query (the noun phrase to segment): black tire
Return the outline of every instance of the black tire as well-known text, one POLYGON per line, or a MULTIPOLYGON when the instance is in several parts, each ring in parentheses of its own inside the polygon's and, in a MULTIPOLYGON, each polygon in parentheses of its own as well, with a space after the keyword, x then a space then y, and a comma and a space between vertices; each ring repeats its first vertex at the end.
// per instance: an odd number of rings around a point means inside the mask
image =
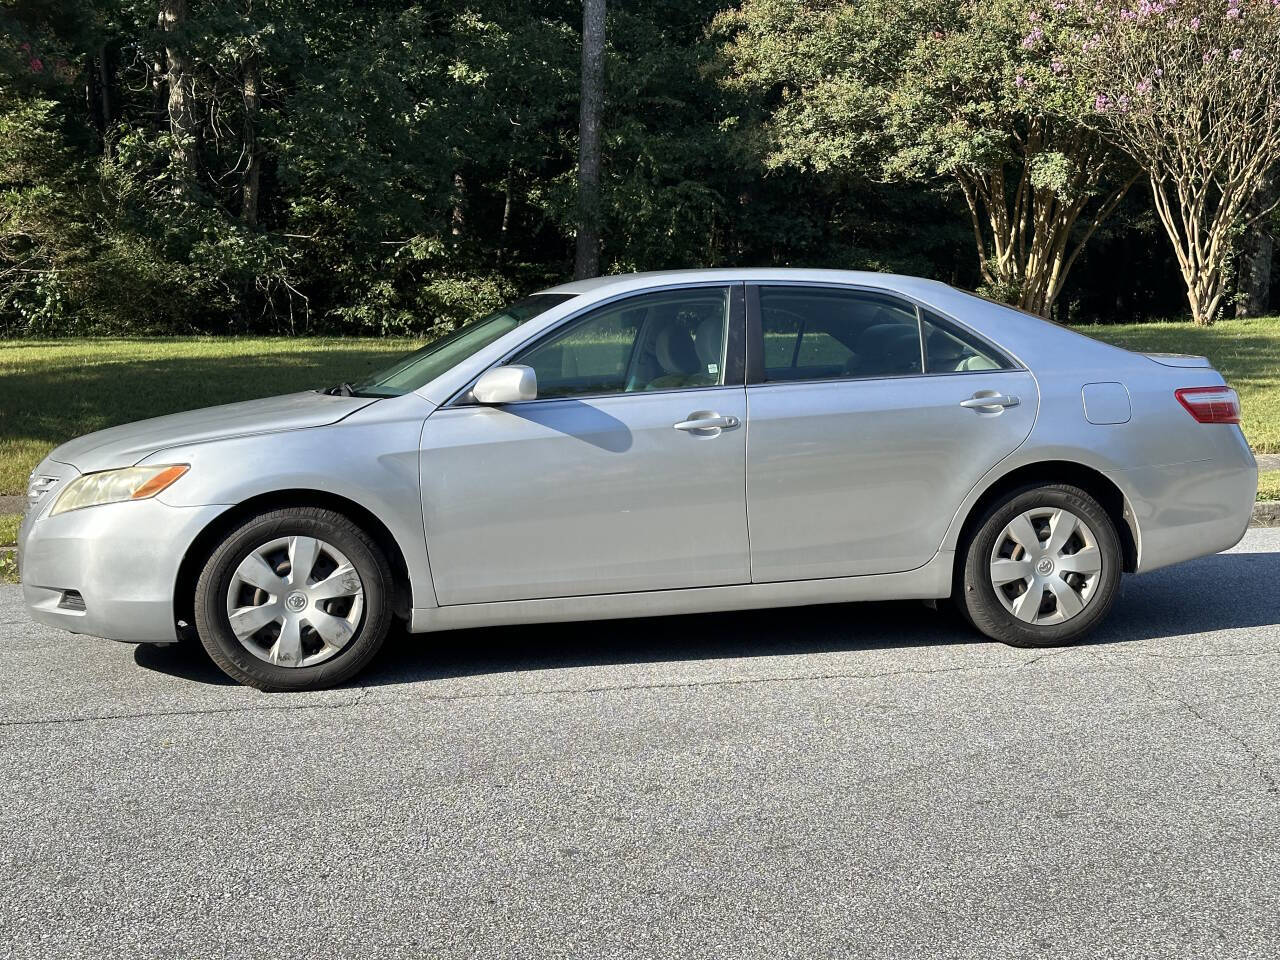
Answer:
POLYGON ((360 672, 380 650, 392 622, 393 574, 383 551, 362 529, 345 516, 334 511, 315 507, 296 507, 270 511, 251 518, 232 530, 207 560, 196 584, 194 603, 196 631, 205 650, 217 666, 235 681, 265 691, 297 691, 321 689, 339 684, 360 672), (266 662, 246 650, 232 630, 227 615, 227 593, 237 566, 253 550, 275 539, 288 536, 311 536, 328 543, 345 555, 360 577, 365 605, 354 635, 339 652, 326 661, 310 666, 288 667, 266 662))
POLYGON ((959 603, 973 626, 988 637, 1016 647, 1050 647, 1073 643, 1091 632, 1108 614, 1117 594, 1122 570, 1122 553, 1116 530, 1108 514, 1095 499, 1082 489, 1064 483, 1017 489, 990 508, 978 524, 964 549, 964 562, 959 603), (989 570, 997 539, 1008 524, 1022 513, 1042 507, 1067 509, 1085 521, 1096 537, 1101 564, 1091 597, 1080 612, 1062 622, 1054 624, 1028 623, 1015 616, 998 597, 989 570))

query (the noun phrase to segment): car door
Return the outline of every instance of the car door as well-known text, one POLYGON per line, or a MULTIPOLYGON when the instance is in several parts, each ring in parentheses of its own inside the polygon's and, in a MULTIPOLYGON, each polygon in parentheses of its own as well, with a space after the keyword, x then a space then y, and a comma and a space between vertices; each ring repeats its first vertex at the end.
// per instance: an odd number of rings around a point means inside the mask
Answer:
POLYGON ((460 401, 435 411, 425 423, 421 456, 422 492, 427 541, 438 602, 445 605, 749 583, 745 498, 744 290, 742 284, 702 284, 633 295, 598 306, 515 353, 505 362, 532 366, 538 378, 538 399, 495 407, 460 401))
POLYGON ((1035 417, 1038 395, 1033 377, 994 347, 960 326, 882 290, 761 284, 748 289, 748 510, 753 582, 765 582, 897 572, 918 568, 936 553, 954 513, 975 483, 1028 436, 1035 417))

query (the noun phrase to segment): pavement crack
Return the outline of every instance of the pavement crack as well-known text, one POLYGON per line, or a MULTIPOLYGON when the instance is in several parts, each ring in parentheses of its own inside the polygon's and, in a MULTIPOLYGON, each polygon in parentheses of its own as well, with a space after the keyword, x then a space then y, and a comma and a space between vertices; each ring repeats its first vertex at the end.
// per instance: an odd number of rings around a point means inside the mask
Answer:
POLYGON ((324 709, 341 709, 358 706, 363 702, 369 692, 367 688, 361 688, 359 694, 352 699, 338 702, 316 703, 312 702, 293 704, 257 704, 237 706, 200 708, 196 709, 109 713, 80 716, 43 718, 28 720, 10 720, 0 721, 0 728, 35 727, 53 725, 86 723, 98 721, 123 720, 265 712, 287 712, 324 709))
MULTIPOLYGON (((1194 704, 1172 691, 1161 690, 1150 677, 1117 660, 1110 662, 1117 668, 1133 677, 1145 686, 1153 700, 1170 702, 1175 704, 1202 724, 1217 732, 1220 736, 1237 745, 1249 760, 1252 768, 1265 785, 1267 794, 1274 796, 1280 795, 1280 784, 1269 768, 1268 760, 1249 742, 1221 722, 1205 714, 1194 704)), ((1089 654, 1100 664, 1107 663, 1090 651, 1089 654)))

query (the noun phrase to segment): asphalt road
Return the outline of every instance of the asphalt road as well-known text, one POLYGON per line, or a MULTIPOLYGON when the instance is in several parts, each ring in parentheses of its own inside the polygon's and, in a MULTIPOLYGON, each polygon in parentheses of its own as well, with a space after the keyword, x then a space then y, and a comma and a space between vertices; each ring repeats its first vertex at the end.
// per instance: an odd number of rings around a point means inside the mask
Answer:
POLYGON ((29 623, 11 586, 0 594, 0 957, 828 957, 1276 957, 1280 945, 1280 530, 1252 530, 1236 551, 1139 578, 1128 578, 1111 622, 1088 646, 1035 653, 978 641, 916 604, 871 605, 402 638, 384 653, 362 686, 312 695, 267 695, 225 684, 196 654, 73 637, 29 623))

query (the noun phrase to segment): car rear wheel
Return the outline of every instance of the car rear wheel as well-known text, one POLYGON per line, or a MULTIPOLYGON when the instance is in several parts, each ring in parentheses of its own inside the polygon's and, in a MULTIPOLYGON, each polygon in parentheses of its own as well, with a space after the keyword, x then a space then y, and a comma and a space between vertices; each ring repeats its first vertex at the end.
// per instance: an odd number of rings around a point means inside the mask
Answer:
POLYGON ((275 510, 253 517, 232 531, 207 561, 195 588, 195 621, 200 640, 214 662, 233 679, 258 689, 277 691, 317 689, 343 682, 362 670, 381 647, 390 626, 393 583, 389 563, 375 542, 345 515, 313 506, 275 510))
POLYGON ((1119 541, 1112 521, 1100 504, 1083 489, 1067 485, 1050 485, 1016 491, 988 511, 969 542, 965 554, 962 603, 966 615, 977 629, 992 638, 1018 647, 1058 646, 1078 640, 1098 625, 1109 612, 1119 585, 1122 562, 1119 541))

